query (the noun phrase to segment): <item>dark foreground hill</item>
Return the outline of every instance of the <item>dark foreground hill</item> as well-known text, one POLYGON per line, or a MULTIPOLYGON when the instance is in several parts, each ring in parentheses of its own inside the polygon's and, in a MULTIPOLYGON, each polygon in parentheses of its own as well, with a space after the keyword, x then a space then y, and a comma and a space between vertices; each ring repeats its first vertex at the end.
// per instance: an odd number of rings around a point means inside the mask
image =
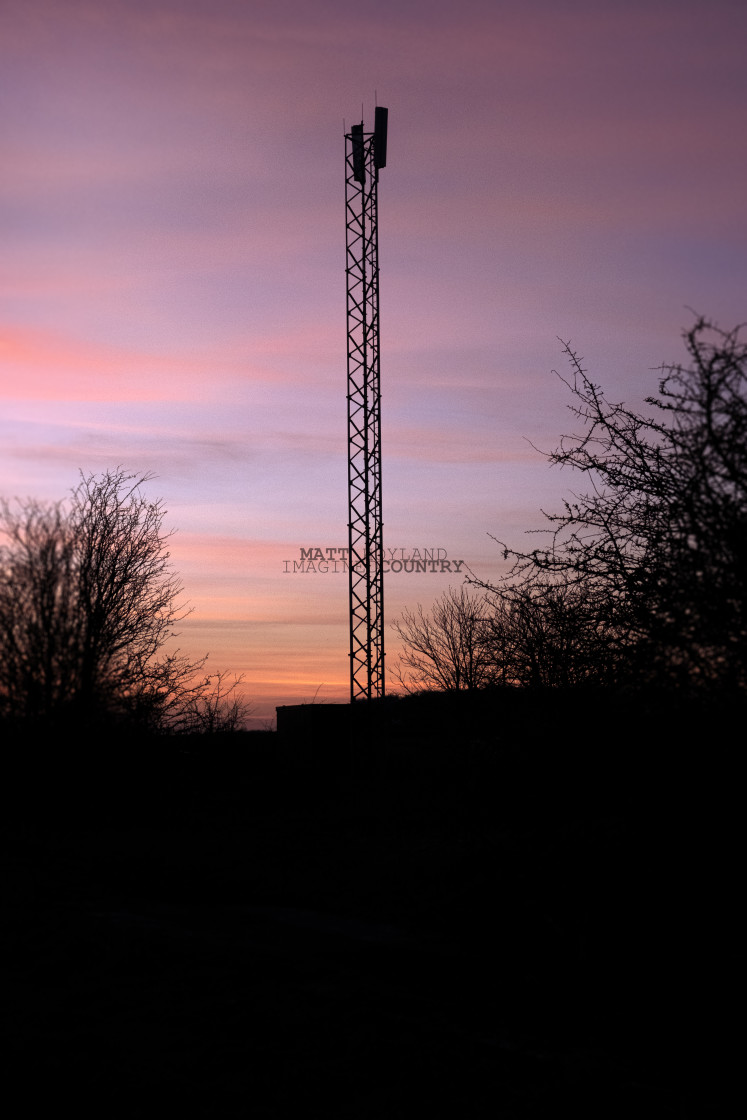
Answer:
POLYGON ((713 997, 730 978, 728 900, 733 894, 734 794, 730 760, 735 710, 592 704, 580 712, 550 704, 540 718, 536 708, 507 715, 500 727, 459 714, 422 715, 423 734, 414 737, 409 716, 384 732, 324 735, 317 715, 314 734, 236 736, 220 740, 138 742, 125 736, 74 748, 45 740, 8 743, 4 763, 4 884, 6 1059, 23 1088, 27 1113, 48 1093, 81 1116, 411 1117, 435 1113, 460 1117, 669 1117, 719 1115, 711 1063, 714 1048, 724 1054, 713 997))

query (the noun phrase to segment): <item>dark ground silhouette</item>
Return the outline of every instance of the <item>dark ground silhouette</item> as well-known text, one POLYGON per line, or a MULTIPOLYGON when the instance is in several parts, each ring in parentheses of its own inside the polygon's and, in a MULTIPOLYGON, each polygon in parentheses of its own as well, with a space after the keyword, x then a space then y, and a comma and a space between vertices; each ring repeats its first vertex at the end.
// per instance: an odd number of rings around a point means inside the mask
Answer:
POLYGON ((43 1094, 83 1115, 409 1117, 431 1112, 462 1117, 671 1117, 716 1115, 714 1082, 701 1083, 715 1024, 706 1002, 731 971, 724 933, 734 827, 729 728, 743 712, 607 696, 585 702, 530 696, 470 714, 465 701, 423 697, 389 703, 387 715, 359 721, 354 740, 322 730, 340 716, 316 707, 314 733, 108 742, 75 749, 29 740, 7 745, 3 768, 6 960, 13 981, 6 988, 7 1031, 3 1046, 12 1076, 19 1076, 28 1113, 43 1094))

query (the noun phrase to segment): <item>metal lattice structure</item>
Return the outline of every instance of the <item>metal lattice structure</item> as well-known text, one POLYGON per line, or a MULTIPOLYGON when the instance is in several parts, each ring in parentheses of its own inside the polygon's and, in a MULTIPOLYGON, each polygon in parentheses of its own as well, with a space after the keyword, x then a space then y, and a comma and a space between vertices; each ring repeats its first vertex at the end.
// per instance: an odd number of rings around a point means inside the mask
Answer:
POLYGON ((351 700, 372 699, 385 695, 384 640, 383 533, 382 517, 378 228, 377 199, 379 169, 386 165, 387 108, 376 108, 374 133, 366 133, 362 122, 345 135, 346 208, 347 341, 349 473, 349 544, 350 660, 351 700))

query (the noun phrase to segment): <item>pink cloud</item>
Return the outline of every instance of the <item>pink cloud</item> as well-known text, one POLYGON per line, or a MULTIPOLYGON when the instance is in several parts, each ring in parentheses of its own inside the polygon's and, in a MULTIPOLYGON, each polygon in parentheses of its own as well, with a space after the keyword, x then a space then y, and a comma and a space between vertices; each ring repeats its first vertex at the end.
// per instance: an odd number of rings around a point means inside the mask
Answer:
MULTIPOLYGON (((205 397, 205 370, 216 365, 216 355, 170 354, 147 353, 130 348, 91 342, 52 328, 27 328, 0 325, 0 360, 3 366, 3 378, 0 395, 9 399, 116 401, 200 400, 205 397)), ((232 355, 217 362, 235 377, 248 365, 232 355)), ((276 376, 270 371, 270 381, 276 376)))
POLYGON ((491 440, 482 432, 476 437, 475 432, 465 428, 461 430, 457 427, 402 427, 389 424, 386 436, 386 451, 396 459, 443 463, 481 464, 494 463, 536 463, 539 454, 528 444, 523 444, 512 435, 509 447, 497 432, 491 440))

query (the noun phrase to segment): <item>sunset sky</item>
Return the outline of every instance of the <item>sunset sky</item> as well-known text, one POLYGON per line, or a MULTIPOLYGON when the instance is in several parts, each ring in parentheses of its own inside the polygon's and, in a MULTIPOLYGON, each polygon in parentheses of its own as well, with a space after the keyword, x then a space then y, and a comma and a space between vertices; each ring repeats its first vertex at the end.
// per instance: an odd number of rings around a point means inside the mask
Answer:
MULTIPOLYGON (((210 654, 209 665, 244 673, 258 726, 282 703, 346 698, 348 689, 347 579, 343 574, 286 574, 302 547, 344 547, 347 542, 345 262, 343 122, 373 124, 375 98, 389 109, 388 163, 379 185, 384 525, 387 548, 439 548, 488 579, 502 571, 492 534, 517 545, 578 481, 547 466, 541 454, 571 428, 560 338, 570 340, 610 397, 636 405, 657 387, 656 365, 684 358, 681 332, 699 312, 729 328, 747 319, 747 69, 747 9, 742 0, 522 0, 376 0, 0 0, 0 223, 0 494, 57 500, 85 473, 118 466, 156 474, 146 492, 163 497, 175 535, 170 551, 195 611, 182 628, 181 648, 210 654)), ((387 618, 433 599, 461 577, 400 574, 386 583, 387 618)), ((396 659, 396 643, 388 628, 388 661, 396 659)))

